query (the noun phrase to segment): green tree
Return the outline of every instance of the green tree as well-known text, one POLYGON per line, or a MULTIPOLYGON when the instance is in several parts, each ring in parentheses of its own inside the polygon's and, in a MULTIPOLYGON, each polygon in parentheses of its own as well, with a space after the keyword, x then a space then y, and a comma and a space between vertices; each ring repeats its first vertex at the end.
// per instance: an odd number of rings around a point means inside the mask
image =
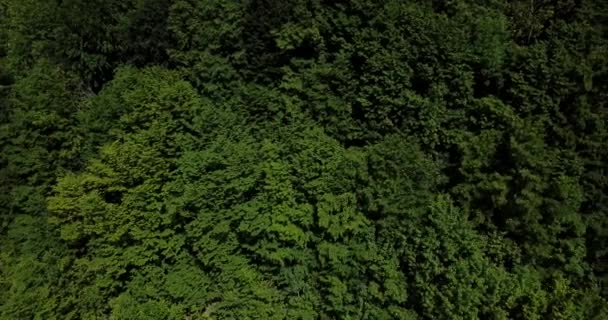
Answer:
POLYGON ((495 0, 407 1, 131 0, 127 1, 35 0, 0 0, 0 319, 607 319, 606 297, 608 216, 606 103, 608 59, 606 29, 607 6, 601 1, 509 1, 495 0))
POLYGON ((79 74, 84 82, 95 91, 100 90, 103 84, 112 78, 114 69, 124 62, 138 66, 150 64, 161 64, 167 61, 167 51, 172 45, 172 39, 166 26, 168 14, 169 1, 163 0, 99 1, 61 0, 6 0, 8 11, 7 28, 8 26, 9 61, 12 69, 19 72, 25 72, 39 59, 48 59, 54 63, 63 65, 65 69, 79 74))
POLYGON ((2 288, 0 308, 0 317, 8 319, 13 318, 54 319, 58 316, 55 310, 70 299, 64 291, 65 279, 61 276, 64 266, 70 262, 70 256, 63 244, 58 241, 56 230, 48 225, 46 220, 48 216, 45 198, 49 195, 57 177, 70 170, 78 170, 81 165, 80 151, 82 140, 75 115, 82 99, 79 83, 76 77, 47 62, 41 61, 24 77, 17 78, 10 91, 8 99, 7 122, 0 124, 1 159, 0 166, 1 214, 0 243, 3 249, 0 259, 0 280, 2 288))

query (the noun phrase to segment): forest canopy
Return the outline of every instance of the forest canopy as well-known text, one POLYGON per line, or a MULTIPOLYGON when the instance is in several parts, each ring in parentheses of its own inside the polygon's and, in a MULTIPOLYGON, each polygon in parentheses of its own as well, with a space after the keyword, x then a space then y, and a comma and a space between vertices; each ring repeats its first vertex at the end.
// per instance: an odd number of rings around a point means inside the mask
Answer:
POLYGON ((608 319, 608 2, 597 0, 102 0, 0 0, 0 319, 399 319, 420 320, 443 319, 608 319))

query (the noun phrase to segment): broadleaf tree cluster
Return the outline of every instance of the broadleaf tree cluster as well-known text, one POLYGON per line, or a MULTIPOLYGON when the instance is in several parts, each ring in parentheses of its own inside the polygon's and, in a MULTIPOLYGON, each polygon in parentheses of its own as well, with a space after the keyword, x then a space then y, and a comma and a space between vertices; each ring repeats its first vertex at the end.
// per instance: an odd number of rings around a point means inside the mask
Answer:
POLYGON ((599 0, 406 0, 109 0, 0 0, 0 319, 599 319, 608 317, 608 4, 599 0))

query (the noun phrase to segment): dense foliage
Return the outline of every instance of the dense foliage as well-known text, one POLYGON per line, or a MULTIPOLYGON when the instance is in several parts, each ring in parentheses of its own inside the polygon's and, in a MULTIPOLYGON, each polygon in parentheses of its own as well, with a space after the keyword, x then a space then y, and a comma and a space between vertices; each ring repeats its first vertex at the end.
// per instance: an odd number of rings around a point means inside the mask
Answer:
POLYGON ((449 0, 443 1, 401 0, 0 0, 0 319, 601 319, 608 319, 608 4, 599 0, 449 0))

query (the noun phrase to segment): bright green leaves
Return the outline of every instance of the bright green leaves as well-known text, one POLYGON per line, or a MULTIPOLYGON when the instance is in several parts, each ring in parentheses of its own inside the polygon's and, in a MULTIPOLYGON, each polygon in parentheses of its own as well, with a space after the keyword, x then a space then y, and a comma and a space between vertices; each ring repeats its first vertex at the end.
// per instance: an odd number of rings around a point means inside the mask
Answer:
MULTIPOLYGON (((188 223, 189 215, 181 212, 180 201, 175 195, 187 195, 189 191, 176 179, 175 172, 188 172, 188 166, 178 170, 183 152, 192 152, 195 145, 209 145, 208 141, 197 141, 207 137, 209 129, 205 127, 194 127, 204 115, 213 116, 213 112, 205 111, 201 100, 186 83, 178 81, 172 73, 152 69, 140 73, 130 70, 121 71, 116 81, 91 104, 93 112, 99 112, 98 121, 117 112, 122 113, 117 123, 101 123, 100 127, 110 131, 114 141, 102 147, 95 159, 90 160, 87 169, 81 173, 64 177, 56 188, 57 194, 49 200, 49 208, 53 213, 52 222, 60 226, 62 238, 83 254, 73 267, 78 274, 95 274, 94 278, 82 284, 105 300, 117 297, 111 305, 111 314, 118 319, 134 317, 149 317, 155 312, 172 316, 189 313, 206 312, 203 305, 217 301, 216 314, 227 313, 239 317, 252 318, 260 309, 275 312, 276 308, 270 306, 277 298, 275 290, 268 286, 257 271, 246 265, 246 260, 229 251, 223 253, 216 259, 215 254, 220 253, 223 241, 207 247, 212 250, 203 255, 211 263, 204 269, 220 275, 204 295, 192 301, 192 305, 179 307, 168 303, 167 298, 180 292, 174 288, 163 297, 146 294, 134 296, 138 281, 152 276, 148 271, 151 266, 165 267, 168 261, 182 260, 185 268, 194 268, 197 249, 196 244, 213 235, 209 233, 186 232, 196 224, 188 223), (105 101, 109 114, 102 109, 105 101), (136 300, 142 305, 133 305, 136 300)), ((239 210, 252 218, 253 226, 247 226, 243 220, 241 228, 253 234, 265 232, 268 224, 247 212, 253 210, 269 210, 267 217, 277 217, 272 223, 274 230, 268 232, 287 242, 293 241, 293 225, 280 217, 293 211, 288 202, 274 207, 260 206, 265 202, 260 199, 250 207, 240 205, 239 210)), ((289 194, 282 194, 285 172, 281 173, 280 164, 270 161, 268 168, 258 171, 266 175, 268 200, 289 201, 289 194)), ((216 169, 220 160, 229 154, 211 152, 208 165, 216 169)), ((221 232, 224 215, 220 220, 207 226, 221 232)), ((212 142, 223 150, 229 141, 216 139, 212 142)), ((232 185, 220 184, 207 189, 211 192, 221 190, 232 185)), ((269 251, 267 255, 284 256, 279 247, 269 251)), ((107 307, 89 306, 102 313, 110 312, 107 307)), ((220 203, 216 209, 225 214, 228 207, 220 203)), ((221 194, 215 201, 230 201, 221 194)), ((213 197, 209 194, 204 200, 212 204, 213 197)), ((185 153, 182 159, 196 161, 185 153)), ((205 196, 204 190, 199 189, 197 195, 205 196)), ((162 276, 159 283, 160 288, 166 279, 162 276)), ((202 172, 192 172, 198 178, 202 172)), ((244 187, 235 183, 237 190, 244 187)), ((235 204, 241 204, 242 200, 238 198, 235 204)), ((260 318, 269 318, 259 313, 260 318)))
MULTIPOLYGON (((116 140, 102 147, 95 159, 90 160, 83 173, 66 175, 56 187, 56 195, 49 200, 49 208, 53 214, 51 221, 60 227, 62 238, 75 248, 75 252, 82 252, 73 269, 80 274, 95 274, 94 280, 85 282, 90 291, 108 299, 127 285, 130 277, 138 271, 165 261, 177 259, 184 244, 184 237, 176 234, 175 209, 167 202, 171 195, 164 185, 172 180, 176 159, 181 149, 188 146, 193 137, 183 129, 200 110, 201 102, 185 82, 174 81, 176 77, 170 73, 154 69, 139 73, 129 69, 121 72, 116 82, 92 103, 93 111, 103 112, 101 102, 110 102, 107 109, 123 112, 118 123, 101 122, 99 126, 111 132, 111 139, 116 140), (149 95, 150 90, 156 93, 154 97, 143 98, 142 94, 149 95)), ((128 311, 125 300, 118 305, 117 317, 126 317, 125 312, 145 315, 161 307, 156 302, 149 305, 150 310, 128 311)), ((97 121, 112 121, 103 117, 109 113, 100 113, 97 121)))
POLYGON ((230 110, 209 106, 173 73, 149 69, 144 71, 124 70, 89 106, 100 121, 99 129, 110 131, 110 138, 82 173, 66 175, 58 184, 48 206, 52 213, 51 221, 59 227, 61 236, 79 256, 71 270, 77 274, 95 276, 79 283, 90 293, 112 302, 105 306, 90 304, 93 313, 112 315, 116 318, 149 317, 154 311, 172 318, 187 315, 255 318, 314 317, 394 317, 408 313, 402 275, 388 242, 379 247, 375 238, 374 212, 368 215, 369 200, 388 220, 401 218, 395 212, 383 207, 394 202, 415 210, 430 197, 423 195, 434 184, 437 174, 433 165, 424 158, 413 144, 403 143, 398 136, 370 149, 346 150, 312 124, 288 125, 273 132, 263 128, 253 133, 230 110), (188 274, 205 288, 200 294, 188 295, 188 274), (233 121, 232 131, 217 127, 222 119, 233 121), (120 117, 118 122, 106 123, 104 117, 120 117), (386 186, 377 191, 372 187, 375 182, 386 186), (154 283, 155 290, 148 289, 147 281, 154 283), (392 143, 403 147, 391 150, 392 143), (383 310, 382 305, 390 306, 390 311, 383 310), (175 299, 184 303, 172 304, 175 299))
POLYGON ((349 239, 357 236, 358 231, 366 226, 367 220, 359 213, 355 211, 356 205, 356 201, 352 195, 348 194, 345 194, 334 197, 328 195, 323 197, 317 206, 318 226, 327 233, 328 240, 349 239))
POLYGON ((172 320, 183 319, 185 315, 181 308, 168 301, 149 300, 144 302, 135 299, 129 295, 122 295, 111 302, 113 311, 110 319, 115 320, 124 320, 147 319, 151 320, 156 319, 165 319, 172 320))
MULTIPOLYGON (((324 169, 338 168, 340 159, 340 147, 322 135, 317 129, 297 128, 286 129, 280 139, 253 141, 246 139, 242 142, 220 138, 205 150, 184 154, 181 183, 185 186, 183 200, 179 200, 187 211, 181 213, 185 219, 195 219, 187 226, 189 242, 198 259, 204 264, 227 276, 235 272, 234 267, 244 262, 270 274, 269 280, 281 285, 286 295, 283 299, 293 310, 289 314, 310 315, 316 314, 315 307, 319 302, 316 279, 313 273, 318 263, 334 261, 325 268, 338 268, 338 262, 351 257, 350 247, 342 243, 359 234, 365 220, 355 209, 353 196, 324 194, 332 191, 332 172, 324 169)), ((336 281, 326 284, 333 287, 336 281)))

